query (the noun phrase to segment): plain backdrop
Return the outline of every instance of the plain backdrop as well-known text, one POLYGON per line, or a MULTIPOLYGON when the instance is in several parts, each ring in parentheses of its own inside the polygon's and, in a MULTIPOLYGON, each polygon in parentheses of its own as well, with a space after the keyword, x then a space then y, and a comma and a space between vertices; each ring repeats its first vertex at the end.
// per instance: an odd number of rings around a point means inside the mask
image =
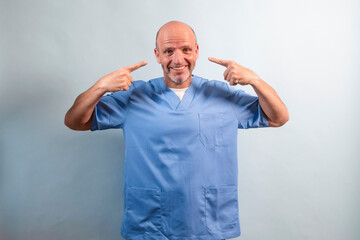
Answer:
MULTIPOLYGON (((121 129, 92 132, 78 132, 68 129, 63 123, 64 115, 79 94, 89 88, 101 77, 121 67, 147 60, 149 64, 133 73, 134 80, 148 80, 162 75, 162 70, 154 56, 155 34, 159 27, 170 20, 184 21, 193 27, 197 35, 200 48, 200 54, 194 74, 210 79, 222 80, 225 68, 208 61, 209 56, 232 60, 253 70, 276 90, 290 111, 290 121, 282 128, 242 130, 238 131, 239 175, 239 212, 242 234, 238 239, 249 240, 360 240, 360 160, 358 120, 360 116, 359 97, 360 83, 360 2, 356 0, 304 0, 300 1, 278 0, 227 0, 174 1, 146 0, 121 1, 117 0, 72 1, 38 0, 1 0, 0 7, 1 32, 0 43, 0 240, 121 240, 120 229, 123 207, 123 185, 124 143, 121 129)), ((239 87, 252 94, 252 87, 239 87)))

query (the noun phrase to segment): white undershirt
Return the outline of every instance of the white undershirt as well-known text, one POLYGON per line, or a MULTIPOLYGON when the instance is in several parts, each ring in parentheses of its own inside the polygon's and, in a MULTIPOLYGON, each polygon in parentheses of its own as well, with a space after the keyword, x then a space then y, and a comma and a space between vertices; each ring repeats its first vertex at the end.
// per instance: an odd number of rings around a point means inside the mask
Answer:
POLYGON ((178 96, 181 101, 185 93, 188 88, 188 87, 186 88, 180 88, 182 89, 176 88, 170 88, 173 92, 174 90, 174 93, 178 96))

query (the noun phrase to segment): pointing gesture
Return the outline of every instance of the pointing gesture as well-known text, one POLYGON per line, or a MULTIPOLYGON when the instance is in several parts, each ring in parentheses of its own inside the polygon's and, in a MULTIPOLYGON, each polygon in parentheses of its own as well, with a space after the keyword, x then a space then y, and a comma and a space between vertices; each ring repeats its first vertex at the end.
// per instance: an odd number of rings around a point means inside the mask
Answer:
POLYGON ((144 61, 137 63, 130 66, 124 67, 124 69, 126 69, 130 72, 132 72, 148 64, 147 61, 144 61))
POLYGON ((226 60, 209 57, 209 61, 216 63, 225 67, 226 67, 226 69, 223 75, 224 75, 224 80, 228 81, 230 85, 234 85, 239 84, 244 85, 253 84, 253 82, 260 78, 251 70, 246 68, 231 60, 226 60))
POLYGON ((77 130, 91 130, 91 123, 92 115, 94 111, 96 105, 104 94, 107 92, 125 91, 129 89, 133 81, 133 79, 130 73, 148 64, 145 60, 136 64, 129 66, 121 68, 111 73, 106 75, 98 80, 92 87, 78 96, 75 101, 73 105, 66 114, 64 121, 66 126, 72 129, 77 130))
POLYGON ((108 92, 125 91, 127 91, 133 82, 133 79, 130 73, 148 64, 147 61, 143 61, 126 67, 123 67, 103 77, 99 80, 99 84, 108 92))

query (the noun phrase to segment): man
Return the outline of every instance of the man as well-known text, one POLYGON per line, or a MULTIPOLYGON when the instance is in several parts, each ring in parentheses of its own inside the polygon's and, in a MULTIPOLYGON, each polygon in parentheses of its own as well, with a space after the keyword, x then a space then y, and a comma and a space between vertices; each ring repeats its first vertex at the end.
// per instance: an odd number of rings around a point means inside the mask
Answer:
POLYGON ((124 201, 124 212, 121 230, 122 236, 129 239, 216 239, 233 238, 240 235, 238 216, 237 169, 237 128, 280 127, 288 121, 289 115, 286 107, 273 89, 262 80, 252 71, 232 61, 209 58, 209 60, 225 67, 224 78, 230 84, 219 81, 209 81, 192 74, 198 56, 199 50, 194 31, 187 25, 181 22, 173 21, 164 25, 159 29, 156 40, 155 57, 163 69, 164 76, 148 81, 134 81, 130 74, 137 69, 146 65, 145 61, 117 70, 101 78, 91 88, 80 95, 65 116, 65 124, 70 128, 76 130, 98 130, 112 128, 122 128, 125 140, 124 201), (228 85, 252 85, 258 97, 248 95, 243 91, 235 89, 228 85), (113 92, 109 95, 102 96, 107 92, 113 92))

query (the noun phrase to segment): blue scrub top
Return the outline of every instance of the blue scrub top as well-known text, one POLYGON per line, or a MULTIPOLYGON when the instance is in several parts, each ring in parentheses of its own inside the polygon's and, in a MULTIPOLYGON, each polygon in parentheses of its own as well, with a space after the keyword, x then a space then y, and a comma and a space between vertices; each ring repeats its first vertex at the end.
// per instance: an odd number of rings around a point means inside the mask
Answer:
POLYGON ((237 188, 238 176, 237 153, 237 129, 268 127, 268 119, 260 107, 258 98, 232 87, 227 83, 215 80, 211 81, 194 75, 192 81, 182 100, 177 97, 174 92, 165 85, 163 77, 146 81, 134 81, 129 90, 116 92, 102 97, 96 106, 92 118, 92 131, 113 128, 122 128, 125 142, 124 197, 124 212, 121 233, 124 238, 137 240, 144 239, 210 240, 215 239, 233 238, 240 235, 240 228, 238 216, 238 195, 237 188))

